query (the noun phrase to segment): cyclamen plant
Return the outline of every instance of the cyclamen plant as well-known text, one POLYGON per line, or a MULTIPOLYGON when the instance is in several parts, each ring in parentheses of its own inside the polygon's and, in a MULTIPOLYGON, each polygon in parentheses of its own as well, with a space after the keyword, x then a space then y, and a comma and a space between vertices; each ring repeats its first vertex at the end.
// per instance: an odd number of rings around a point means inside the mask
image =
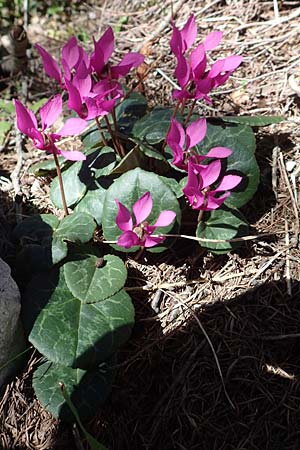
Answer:
MULTIPOLYGON (((247 233, 247 221, 238 210, 253 197, 259 181, 259 171, 255 157, 255 139, 250 125, 266 125, 283 120, 279 118, 224 117, 217 120, 201 117, 194 112, 199 99, 210 104, 212 90, 225 83, 243 59, 237 54, 208 63, 207 53, 215 50, 223 35, 221 31, 214 31, 194 47, 198 32, 193 14, 180 31, 172 22, 171 50, 176 59, 175 76, 180 87, 173 91, 174 109, 158 107, 148 112, 146 99, 132 89, 126 92, 121 80, 145 60, 139 53, 127 53, 117 65, 110 62, 114 47, 114 36, 111 27, 97 40, 93 38, 93 50, 89 55, 74 36, 63 46, 59 63, 41 45, 36 45, 47 75, 53 79, 68 98, 66 106, 80 117, 67 119, 61 131, 53 131, 56 120, 62 113, 62 94, 57 94, 40 109, 41 126, 35 115, 19 101, 15 101, 18 129, 31 139, 34 147, 54 156, 57 175, 51 185, 51 200, 56 208, 64 207, 65 216, 61 221, 53 214, 43 214, 26 219, 15 228, 15 237, 23 247, 19 255, 19 265, 27 268, 28 285, 24 296, 23 319, 29 340, 46 359, 36 371, 33 382, 38 399, 57 417, 74 420, 66 394, 67 390, 82 420, 90 418, 109 393, 113 376, 114 357, 118 349, 129 337, 134 321, 134 310, 125 286, 127 271, 120 252, 149 251, 165 251, 176 237, 193 238, 213 253, 225 253, 234 249, 232 239, 247 233), (181 211, 199 210, 196 237, 180 235, 181 211), (59 143, 61 137, 83 133, 81 151, 65 151, 59 143), (68 164, 59 163, 58 156, 68 160, 68 164), (108 253, 105 243, 112 246, 112 254, 108 253), (97 228, 98 239, 92 239, 97 228), (64 385, 64 398, 59 385, 64 385)), ((31 169, 36 175, 54 168, 42 161, 31 169)))

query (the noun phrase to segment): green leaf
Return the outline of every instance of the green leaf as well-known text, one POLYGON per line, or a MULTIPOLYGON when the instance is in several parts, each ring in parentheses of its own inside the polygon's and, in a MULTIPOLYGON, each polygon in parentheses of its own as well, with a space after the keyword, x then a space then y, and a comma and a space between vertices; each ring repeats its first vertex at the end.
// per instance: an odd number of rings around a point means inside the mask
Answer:
MULTIPOLYGON (((62 177, 66 200, 67 206, 71 206, 78 202, 84 195, 87 189, 86 183, 81 180, 79 174, 82 167, 82 161, 77 161, 79 162, 74 163, 66 170, 62 173, 62 177)), ((58 177, 57 177, 52 180, 50 191, 50 198, 55 207, 62 209, 63 205, 61 197, 61 193, 59 184, 58 177)))
POLYGON ((133 133, 134 137, 138 138, 143 142, 150 144, 157 144, 161 142, 165 139, 167 132, 169 128, 171 119, 173 115, 173 110, 162 108, 156 108, 152 111, 146 115, 136 122, 133 128, 133 133))
MULTIPOLYGON (((121 234, 121 230, 116 226, 117 206, 114 199, 117 199, 127 207, 131 212, 133 204, 147 191, 150 192, 153 202, 153 208, 147 221, 151 224, 153 224, 162 210, 173 210, 176 214, 176 218, 174 223, 167 227, 163 227, 157 228, 155 234, 164 233, 168 233, 172 228, 177 229, 180 223, 181 215, 181 211, 176 197, 170 188, 155 173, 147 172, 139 168, 137 168, 124 174, 113 183, 107 191, 103 208, 103 213, 102 224, 105 239, 109 241, 116 241, 121 234)), ((119 250, 129 252, 122 247, 114 246, 119 250)), ((133 247, 130 251, 135 251, 138 247, 133 247)))
POLYGON ((177 198, 179 198, 183 196, 184 195, 182 191, 183 188, 186 183, 186 179, 187 179, 185 176, 185 182, 183 186, 176 180, 175 179, 170 177, 160 176, 160 179, 173 191, 177 198))
POLYGON ((78 212, 67 216, 60 223, 56 216, 49 214, 38 215, 27 218, 14 229, 13 237, 21 243, 23 249, 19 256, 19 265, 26 264, 29 269, 33 271, 39 271, 48 268, 57 263, 67 256, 68 249, 66 240, 75 243, 85 243, 92 239, 96 226, 94 220, 89 214, 78 212))
POLYGON ((126 155, 115 168, 112 172, 112 174, 117 174, 124 173, 136 168, 147 169, 151 171, 157 172, 161 174, 169 171, 169 166, 167 162, 164 157, 155 149, 151 150, 151 149, 141 144, 142 145, 137 145, 128 153, 126 155))
POLYGON ((0 109, 4 111, 5 113, 10 114, 14 113, 15 112, 15 108, 13 102, 11 101, 7 101, 0 99, 0 109))
MULTIPOLYGON (((113 149, 109 147, 101 147, 99 148, 90 148, 86 149, 86 160, 74 163, 71 167, 63 172, 62 175, 66 199, 67 205, 70 206, 77 204, 84 196, 88 188, 92 189, 96 189, 97 185, 95 182, 96 179, 104 176, 108 176, 116 165, 116 158, 113 149)), ((56 207, 63 208, 59 184, 57 176, 52 182, 50 196, 53 203, 56 207)))
POLYGON ((23 322, 29 335, 29 340, 38 350, 52 362, 76 368, 89 369, 106 360, 122 345, 126 342, 130 335, 134 320, 134 309, 130 298, 127 293, 123 290, 104 300, 90 304, 84 303, 71 293, 66 283, 63 265, 59 271, 55 270, 50 273, 41 273, 34 277, 29 284, 24 296, 23 313, 23 322))
POLYGON ((285 120, 285 116, 224 116, 220 118, 222 119, 222 121, 230 123, 244 124, 247 125, 254 127, 264 126, 268 126, 268 125, 280 123, 285 120))
POLYGON ((113 377, 113 373, 105 363, 95 370, 90 371, 86 371, 79 369, 73 369, 69 367, 49 362, 43 362, 35 371, 33 375, 33 387, 38 398, 41 403, 53 416, 70 422, 74 422, 73 414, 68 405, 68 403, 64 398, 61 388, 62 383, 72 399, 72 403, 79 412, 80 419, 86 421, 94 417, 100 406, 104 404, 111 391, 111 384, 113 377))
POLYGON ((119 131, 129 136, 132 132, 132 129, 136 121, 145 114, 147 107, 147 101, 145 97, 141 94, 137 92, 133 92, 130 96, 121 102, 116 108, 116 117, 118 125, 119 131))
MULTIPOLYGON (((223 207, 209 213, 205 213, 203 221, 198 226, 196 232, 196 237, 204 239, 227 240, 239 237, 244 236, 248 233, 248 225, 244 217, 236 210, 232 210, 223 207)), ((226 253, 238 247, 240 243, 220 242, 199 242, 201 246, 216 254, 221 254, 226 253)))
MULTIPOLYGON (((34 164, 29 167, 28 172, 33 175, 38 176, 43 176, 56 171, 56 166, 53 157, 51 157, 51 158, 34 164)), ((58 155, 58 159, 61 170, 71 163, 69 162, 64 158, 58 155)))
MULTIPOLYGON (((88 190, 86 194, 80 202, 75 206, 74 212, 84 212, 90 214, 94 218, 98 225, 101 225, 102 217, 103 205, 106 193, 107 188, 104 187, 99 184, 96 190, 88 190)), ((106 179, 102 181, 107 181, 106 179)))
POLYGON ((225 203, 228 206, 238 208, 247 203, 253 196, 257 189, 259 181, 259 170, 255 156, 255 139, 253 131, 248 125, 234 124, 227 124, 217 125, 208 123, 207 133, 205 139, 200 144, 195 147, 200 154, 205 154, 213 147, 217 147, 221 146, 230 148, 233 152, 231 156, 226 159, 227 164, 227 168, 226 172, 233 174, 241 175, 243 178, 241 183, 227 199, 225 203))
POLYGON ((31 104, 30 109, 34 112, 36 113, 49 99, 50 98, 42 98, 37 101, 31 104))
POLYGON ((67 262, 64 266, 64 274, 67 286, 73 295, 84 303, 93 303, 104 300, 113 295, 123 288, 125 284, 127 276, 127 271, 123 262, 119 257, 112 255, 106 255, 100 259, 93 255, 80 255, 77 260, 67 262))
POLYGON ((96 225, 93 219, 89 214, 82 212, 75 212, 72 214, 67 216, 62 220, 57 228, 53 233, 52 246, 52 256, 53 264, 57 263, 67 256, 68 247, 66 241, 68 241, 79 244, 88 242, 92 239, 96 226, 96 225))

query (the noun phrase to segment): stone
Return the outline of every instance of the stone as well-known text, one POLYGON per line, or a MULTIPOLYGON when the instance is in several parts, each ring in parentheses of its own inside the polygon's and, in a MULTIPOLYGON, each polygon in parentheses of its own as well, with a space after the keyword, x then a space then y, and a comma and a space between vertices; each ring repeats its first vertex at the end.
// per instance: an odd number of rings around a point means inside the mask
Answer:
POLYGON ((24 335, 20 320, 20 312, 21 308, 20 293, 17 285, 11 275, 10 267, 0 258, 0 386, 2 386, 6 379, 16 371, 20 363, 20 358, 13 359, 25 349, 25 342, 24 335))

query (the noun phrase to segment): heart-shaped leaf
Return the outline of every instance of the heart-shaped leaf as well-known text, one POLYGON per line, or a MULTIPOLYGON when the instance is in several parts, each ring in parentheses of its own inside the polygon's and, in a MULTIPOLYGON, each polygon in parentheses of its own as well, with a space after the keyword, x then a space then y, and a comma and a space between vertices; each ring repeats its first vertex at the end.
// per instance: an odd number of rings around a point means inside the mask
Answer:
MULTIPOLYGON (((67 206, 71 206, 77 203, 84 195, 87 189, 87 185, 82 181, 80 180, 79 173, 82 167, 82 161, 77 161, 79 162, 74 163, 66 170, 62 174, 62 178, 66 200, 67 206)), ((55 177, 52 182, 50 189, 50 198, 54 206, 61 209, 63 208, 63 206, 58 178, 59 177, 55 177)))
POLYGON ((77 260, 70 261, 64 264, 64 274, 67 286, 73 295, 84 303, 94 303, 105 299, 113 295, 123 288, 127 277, 127 271, 123 262, 119 257, 112 255, 106 255, 100 259, 93 255, 80 255, 77 260))
POLYGON ((52 241, 52 256, 53 264, 55 264, 62 260, 67 254, 68 249, 66 240, 67 241, 80 244, 81 243, 85 243, 92 239, 96 226, 96 225, 93 219, 89 214, 82 212, 74 212, 74 213, 65 217, 60 223, 53 234, 52 241))
POLYGON ((116 108, 116 118, 118 123, 118 127, 121 132, 129 136, 136 121, 145 114, 147 107, 147 101, 144 96, 137 92, 133 92, 130 96, 120 103, 116 108))
POLYGON ((41 273, 34 277, 29 284, 24 296, 23 315, 24 324, 29 336, 29 341, 48 359, 55 363, 69 366, 74 368, 89 369, 106 360, 129 338, 134 321, 134 309, 130 298, 127 293, 123 290, 108 298, 99 302, 90 304, 84 303, 71 293, 66 283, 63 265, 59 271, 41 273))
POLYGON ((67 404, 63 396, 61 389, 61 384, 64 385, 72 399, 72 403, 77 409, 80 419, 86 421, 94 417, 99 407, 104 403, 111 391, 111 385, 113 378, 113 372, 105 363, 95 370, 87 371, 73 368, 49 362, 43 362, 35 371, 33 377, 33 387, 38 398, 41 403, 54 417, 74 423, 74 417, 67 404))
MULTIPOLYGON (((229 240, 247 235, 248 229, 248 225, 244 217, 237 210, 229 209, 224 207, 205 214, 203 219, 198 226, 196 232, 196 236, 203 239, 224 240, 229 240)), ((239 246, 239 242, 206 242, 199 242, 201 246, 216 254, 220 254, 227 253, 239 246)))
POLYGON ((208 123, 207 133, 205 138, 199 145, 194 148, 201 154, 206 154, 212 147, 227 147, 233 150, 233 154, 227 158, 227 173, 242 175, 242 182, 227 199, 225 203, 228 206, 238 208, 247 203, 253 196, 257 189, 259 181, 259 169, 254 155, 255 147, 255 139, 253 131, 248 125, 234 124, 227 124, 217 125, 208 123))
POLYGON ((146 115, 136 122, 133 128, 133 133, 134 137, 138 138, 143 142, 150 144, 157 144, 165 140, 167 132, 169 128, 171 119, 173 115, 173 110, 168 109, 164 108, 156 108, 152 111, 146 115))
MULTIPOLYGON (((149 191, 153 201, 153 208, 147 220, 150 224, 154 224, 159 215, 162 210, 170 210, 176 212, 176 218, 174 223, 167 227, 161 227, 156 229, 155 234, 163 233, 167 233, 174 228, 178 228, 181 218, 181 211, 176 197, 170 188, 155 173, 147 172, 139 168, 137 168, 124 174, 113 183, 107 191, 103 208, 103 213, 102 224, 105 239, 109 241, 116 241, 121 234, 121 230, 116 226, 116 218, 118 209, 114 199, 116 199, 123 203, 131 212, 133 204, 146 192, 149 191)), ((116 246, 117 250, 128 251, 122 247, 116 246)), ((134 247, 131 250, 132 252, 138 248, 134 247)))
MULTIPOLYGON (((98 183, 97 189, 93 190, 88 190, 86 194, 80 202, 75 206, 74 212, 84 212, 90 214, 94 218, 98 225, 101 225, 102 217, 103 205, 106 193, 107 188, 104 187, 98 183)), ((100 180, 98 180, 94 183, 96 183, 100 180)), ((102 181, 107 181, 106 179, 102 181)))
MULTIPOLYGON (((53 157, 50 158, 39 162, 38 162, 30 166, 28 170, 29 173, 34 175, 37 176, 43 176, 56 171, 56 166, 53 157)), ((64 168, 68 165, 70 165, 70 162, 65 159, 64 157, 58 156, 59 165, 62 170, 64 168)))

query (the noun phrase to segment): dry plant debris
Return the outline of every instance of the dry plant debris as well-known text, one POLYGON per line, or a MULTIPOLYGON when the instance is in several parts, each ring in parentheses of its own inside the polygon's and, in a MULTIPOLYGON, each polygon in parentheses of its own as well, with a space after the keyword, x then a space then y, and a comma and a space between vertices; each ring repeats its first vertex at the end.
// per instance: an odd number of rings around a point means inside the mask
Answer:
MULTIPOLYGON (((121 54, 130 48, 143 51, 146 56, 147 69, 152 68, 142 86, 153 104, 170 104, 173 66, 169 52, 170 29, 168 19, 173 9, 179 24, 184 22, 193 10, 203 35, 217 28, 225 32, 221 50, 224 55, 234 52, 245 56, 244 64, 230 82, 215 95, 213 108, 199 105, 199 111, 208 115, 245 114, 286 115, 287 122, 262 129, 257 136, 257 153, 262 175, 260 187, 254 199, 244 210, 253 227, 253 234, 269 233, 269 237, 247 242, 237 253, 224 257, 212 257, 203 253, 197 243, 175 243, 170 257, 161 256, 159 265, 152 265, 151 260, 131 261, 129 268, 132 277, 128 286, 135 301, 137 321, 133 337, 121 354, 117 377, 111 399, 89 426, 89 430, 112 450, 140 449, 179 450, 298 450, 300 446, 300 358, 299 353, 300 331, 300 274, 299 219, 300 136, 299 93, 295 87, 299 79, 300 51, 299 23, 300 1, 227 0, 191 1, 106 0, 102 2, 82 3, 77 12, 62 23, 58 18, 34 18, 28 28, 30 42, 38 42, 54 51, 74 30, 99 35, 109 24, 117 30, 118 50, 121 54)), ((49 416, 34 398, 29 384, 34 359, 29 360, 26 371, 7 386, 0 404, 0 447, 4 449, 58 449, 63 450, 81 448, 71 432, 49 416)), ((19 181, 26 204, 26 215, 34 210, 51 211, 48 199, 48 179, 36 181, 26 171, 36 158, 30 149, 24 156, 19 181)), ((32 99, 51 94, 45 91, 38 58, 31 62, 34 74, 29 81, 28 92, 32 99)), ((0 155, 6 174, 12 173, 17 162, 12 136, 7 150, 0 155)), ((9 206, 6 210, 11 220, 13 189, 0 193, 9 206)))

